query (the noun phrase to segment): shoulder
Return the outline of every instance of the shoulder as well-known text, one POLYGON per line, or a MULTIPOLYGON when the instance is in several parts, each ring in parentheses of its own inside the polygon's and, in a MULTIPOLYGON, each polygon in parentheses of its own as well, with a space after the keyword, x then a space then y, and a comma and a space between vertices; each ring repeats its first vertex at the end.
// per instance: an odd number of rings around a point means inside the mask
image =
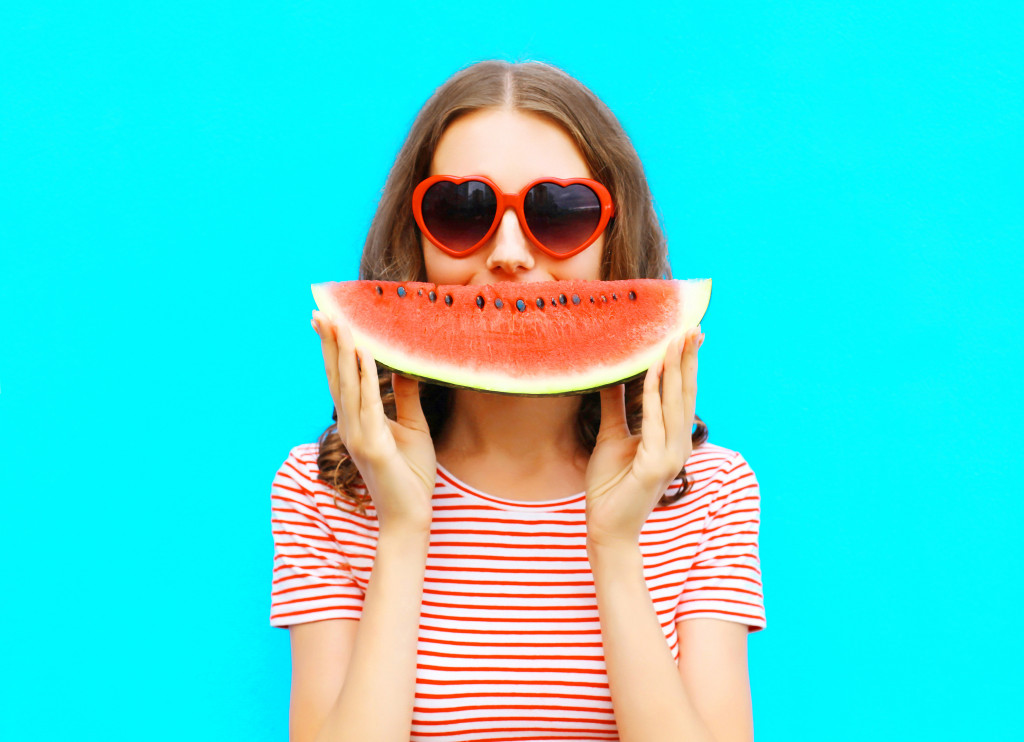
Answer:
POLYGON ((275 475, 275 485, 282 479, 285 486, 289 480, 302 489, 312 494, 327 487, 326 483, 318 480, 319 468, 317 462, 319 447, 318 443, 308 443, 295 446, 291 449, 275 475))
MULTIPOLYGON (((746 458, 738 451, 714 444, 705 442, 695 448, 685 465, 684 474, 688 483, 687 496, 678 504, 692 506, 696 504, 713 511, 727 498, 739 492, 744 492, 744 496, 756 499, 758 495, 758 483, 755 475, 746 458)), ((684 484, 684 478, 679 478, 672 483, 670 492, 680 490, 684 484)))
POLYGON ((686 501, 700 503, 700 507, 706 509, 707 523, 741 519, 745 522, 758 522, 760 517, 760 491, 757 479, 750 465, 740 452, 706 443, 696 449, 686 465, 686 477, 692 481, 686 501))
MULTIPOLYGON (((297 445, 292 448, 274 476, 272 491, 273 499, 293 500, 321 511, 330 516, 363 522, 372 518, 373 509, 372 504, 367 505, 367 510, 361 511, 351 499, 341 495, 327 482, 321 479, 318 461, 320 450, 319 444, 314 442, 297 445)), ((356 489, 361 493, 366 492, 360 488, 356 489)))
POLYGON ((740 468, 750 469, 749 463, 740 452, 707 442, 705 442, 694 449, 685 466, 687 475, 695 480, 700 479, 705 479, 716 474, 740 468))

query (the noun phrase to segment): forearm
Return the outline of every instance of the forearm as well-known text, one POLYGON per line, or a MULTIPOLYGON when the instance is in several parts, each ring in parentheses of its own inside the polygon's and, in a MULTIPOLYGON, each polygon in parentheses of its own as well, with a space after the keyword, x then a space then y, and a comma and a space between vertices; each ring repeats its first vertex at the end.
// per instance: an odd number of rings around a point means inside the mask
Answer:
POLYGON ((350 662, 343 687, 335 704, 316 738, 316 742, 409 742, 414 701, 418 631, 429 532, 401 538, 383 532, 379 538, 350 662))
POLYGON ((642 555, 638 547, 603 549, 588 544, 588 553, 595 583, 604 652, 615 718, 621 741, 629 742, 714 742, 709 730, 697 713, 686 691, 654 608, 644 576, 642 555))

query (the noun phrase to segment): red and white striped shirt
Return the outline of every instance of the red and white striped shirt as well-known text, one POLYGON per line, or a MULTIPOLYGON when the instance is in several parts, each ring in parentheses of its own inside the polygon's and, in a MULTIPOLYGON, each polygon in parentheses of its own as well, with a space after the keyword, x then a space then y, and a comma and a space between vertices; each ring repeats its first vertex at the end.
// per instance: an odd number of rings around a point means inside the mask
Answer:
MULTIPOLYGON (((478 492, 438 466, 421 612, 411 741, 500 742, 618 740, 604 661, 594 583, 586 552, 585 494, 544 502, 511 501, 478 492)), ((654 508, 639 538, 646 580, 669 647, 678 661, 677 621, 706 616, 746 624, 754 632, 766 626, 758 551, 759 489, 754 473, 740 453, 706 443, 695 449, 685 467, 694 484, 685 498, 669 506, 654 508)), ((294 447, 272 484, 272 519, 275 550, 270 624, 279 627, 332 618, 359 619, 372 567, 378 530, 372 503, 363 517, 317 479, 317 443, 294 447)))

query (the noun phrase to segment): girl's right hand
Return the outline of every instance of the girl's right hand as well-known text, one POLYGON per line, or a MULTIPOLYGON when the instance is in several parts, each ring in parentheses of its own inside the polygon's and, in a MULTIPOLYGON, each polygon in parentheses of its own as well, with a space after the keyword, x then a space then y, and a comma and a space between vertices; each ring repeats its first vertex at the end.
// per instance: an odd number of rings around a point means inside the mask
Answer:
POLYGON ((384 412, 375 361, 365 349, 356 349, 349 328, 343 324, 336 327, 324 313, 314 311, 312 324, 320 337, 323 356, 331 393, 338 416, 338 434, 361 475, 375 506, 381 531, 409 531, 421 533, 429 531, 432 515, 432 496, 435 482, 436 458, 427 423, 421 406, 417 381, 396 374, 392 375, 397 421, 390 420, 384 412))

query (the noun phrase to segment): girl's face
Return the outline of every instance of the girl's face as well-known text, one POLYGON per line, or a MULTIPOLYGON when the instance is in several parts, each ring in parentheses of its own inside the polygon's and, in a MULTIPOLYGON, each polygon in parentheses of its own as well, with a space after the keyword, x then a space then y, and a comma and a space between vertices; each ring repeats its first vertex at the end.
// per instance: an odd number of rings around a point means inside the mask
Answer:
MULTIPOLYGON (((462 116, 449 126, 441 137, 429 173, 455 176, 484 175, 507 193, 517 193, 531 182, 542 177, 570 178, 593 177, 570 135, 558 125, 536 114, 505 109, 483 109, 462 116)), ((467 257, 455 258, 440 250, 425 237, 421 237, 428 282, 440 284, 488 284, 500 281, 599 280, 604 246, 603 235, 583 251, 567 259, 555 259, 538 250, 525 235, 512 208, 505 212, 495 233, 487 243, 467 257)))

